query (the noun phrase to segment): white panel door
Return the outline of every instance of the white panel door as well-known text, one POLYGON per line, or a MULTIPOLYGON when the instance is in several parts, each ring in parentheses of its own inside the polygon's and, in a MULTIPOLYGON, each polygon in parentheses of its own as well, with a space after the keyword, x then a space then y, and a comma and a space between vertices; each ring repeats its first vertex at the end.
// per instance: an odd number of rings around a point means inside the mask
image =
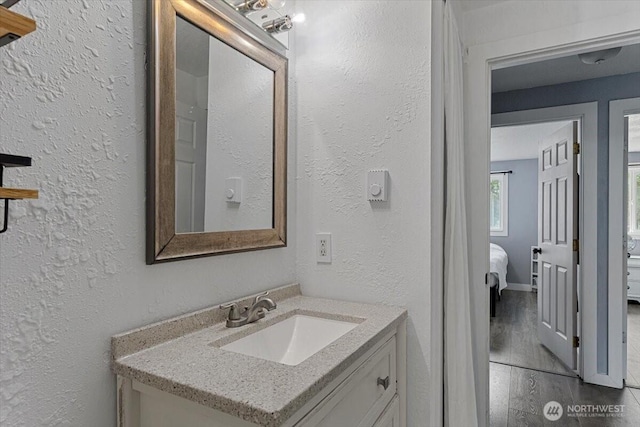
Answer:
POLYGON ((541 249, 539 257, 538 310, 538 335, 541 342, 571 369, 576 369, 577 357, 577 350, 574 346, 574 337, 577 333, 577 253, 574 249, 574 241, 578 236, 578 202, 577 155, 574 155, 574 144, 578 143, 577 138, 578 122, 573 122, 543 140, 540 145, 539 156, 538 191, 538 245, 541 249))
POLYGON ((182 233, 204 231, 204 224, 206 173, 207 118, 205 110, 198 107, 189 105, 176 101, 176 148, 175 155, 176 163, 175 168, 176 190, 176 233, 182 233))

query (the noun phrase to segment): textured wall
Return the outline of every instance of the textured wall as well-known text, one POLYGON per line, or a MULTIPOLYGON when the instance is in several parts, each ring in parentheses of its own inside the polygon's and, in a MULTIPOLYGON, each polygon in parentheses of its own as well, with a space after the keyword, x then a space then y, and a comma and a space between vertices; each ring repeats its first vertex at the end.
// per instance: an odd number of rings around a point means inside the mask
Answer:
POLYGON ((507 237, 490 236, 491 242, 502 246, 508 254, 509 260, 507 276, 507 283, 530 284, 531 274, 530 258, 531 246, 536 246, 538 241, 537 228, 538 199, 537 176, 537 159, 502 161, 491 162, 491 171, 511 170, 514 172, 508 175, 508 190, 509 194, 508 203, 508 222, 509 228, 507 237))
MULTIPOLYGON (((277 249, 148 266, 144 265, 145 131, 145 1, 117 0, 52 1, 27 0, 14 9, 38 19, 39 31, 0 50, 0 151, 34 156, 34 168, 8 171, 8 184, 38 188, 42 198, 32 202, 16 202, 12 204, 10 231, 0 236, 0 426, 34 426, 115 427, 115 380, 109 369, 109 338, 113 333, 295 280, 295 199, 290 182, 289 248, 277 249)), ((290 145, 290 177, 295 177, 295 144, 290 145)))
POLYGON ((300 2, 308 21, 293 31, 296 49, 298 97, 298 274, 304 293, 350 300, 405 305, 409 310, 408 341, 408 398, 409 426, 416 427, 427 425, 431 374, 429 367, 430 340, 430 149, 430 2, 403 2, 402 8, 390 1, 340 1, 327 6, 325 2, 300 2), (388 168, 391 176, 390 202, 375 206, 365 200, 365 180, 367 169, 388 168), (317 264, 315 260, 315 232, 332 232, 333 264, 317 264))
MULTIPOLYGON (((518 36, 532 36, 536 34, 544 33, 544 37, 554 37, 558 28, 567 27, 600 19, 626 14, 637 17, 640 12, 640 6, 636 0, 609 0, 603 1, 581 0, 560 1, 556 0, 509 0, 497 2, 487 7, 475 8, 468 8, 464 15, 464 22, 460 23, 463 28, 464 41, 474 45, 499 41, 518 36)), ((474 2, 478 0, 458 0, 463 3, 468 2, 474 2)))

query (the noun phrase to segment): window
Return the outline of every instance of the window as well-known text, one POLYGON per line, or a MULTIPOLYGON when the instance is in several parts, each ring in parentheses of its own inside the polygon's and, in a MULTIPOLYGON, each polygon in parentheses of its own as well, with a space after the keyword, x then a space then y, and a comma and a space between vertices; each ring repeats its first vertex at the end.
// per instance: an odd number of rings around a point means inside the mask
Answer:
POLYGON ((640 237, 640 166, 630 166, 628 172, 628 233, 634 237, 640 237))
POLYGON ((499 173, 490 175, 490 232, 491 236, 508 236, 508 174, 499 173))

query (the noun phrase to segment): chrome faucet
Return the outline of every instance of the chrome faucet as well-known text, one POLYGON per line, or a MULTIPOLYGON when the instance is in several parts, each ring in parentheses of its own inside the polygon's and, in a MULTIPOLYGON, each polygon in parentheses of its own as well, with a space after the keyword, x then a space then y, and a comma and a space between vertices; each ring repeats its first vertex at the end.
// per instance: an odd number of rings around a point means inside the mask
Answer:
POLYGON ((270 311, 278 307, 272 299, 268 298, 269 292, 265 292, 256 296, 251 307, 245 307, 241 313, 237 303, 232 303, 220 305, 220 309, 230 309, 226 324, 227 328, 233 328, 238 327, 255 322, 265 316, 265 309, 270 311))

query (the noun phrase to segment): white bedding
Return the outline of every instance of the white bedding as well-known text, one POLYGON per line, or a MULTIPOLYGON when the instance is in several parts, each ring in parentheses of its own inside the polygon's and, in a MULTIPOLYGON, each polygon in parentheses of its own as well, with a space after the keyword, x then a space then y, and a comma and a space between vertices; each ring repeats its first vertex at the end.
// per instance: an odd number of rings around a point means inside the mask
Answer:
POLYGON ((498 289, 499 293, 503 289, 507 287, 506 275, 507 275, 508 256, 504 249, 498 245, 491 243, 490 246, 490 272, 497 274, 499 280, 498 289))

